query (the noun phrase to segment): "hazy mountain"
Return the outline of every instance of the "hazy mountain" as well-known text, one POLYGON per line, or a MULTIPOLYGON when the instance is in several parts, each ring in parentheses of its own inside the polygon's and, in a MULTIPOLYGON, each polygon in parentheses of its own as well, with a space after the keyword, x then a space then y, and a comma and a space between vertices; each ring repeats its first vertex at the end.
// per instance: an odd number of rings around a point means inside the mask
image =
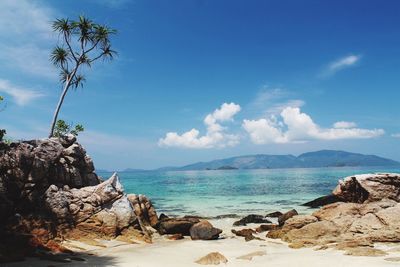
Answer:
POLYGON ((180 167, 166 167, 158 170, 198 170, 233 169, 245 169, 288 168, 330 167, 355 166, 400 166, 400 162, 372 155, 366 155, 342 151, 326 150, 320 150, 322 151, 311 152, 302 154, 297 157, 292 155, 266 155, 262 154, 254 155, 241 156, 215 160, 207 162, 200 162, 180 167))

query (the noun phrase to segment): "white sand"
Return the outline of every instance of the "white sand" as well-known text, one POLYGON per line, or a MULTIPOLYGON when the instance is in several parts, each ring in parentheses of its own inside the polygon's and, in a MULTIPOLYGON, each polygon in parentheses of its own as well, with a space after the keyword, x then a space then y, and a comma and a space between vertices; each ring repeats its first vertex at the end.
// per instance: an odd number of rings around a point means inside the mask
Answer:
POLYGON ((193 262, 211 252, 218 252, 224 255, 228 260, 228 264, 220 264, 219 266, 241 267, 245 266, 256 267, 278 266, 287 267, 296 266, 313 267, 353 267, 400 266, 400 262, 389 262, 384 258, 400 257, 400 245, 376 245, 381 249, 388 251, 392 250, 387 256, 375 257, 360 257, 343 255, 343 251, 331 250, 314 251, 313 249, 294 249, 288 248, 286 243, 280 241, 265 238, 265 233, 258 235, 265 241, 253 240, 246 243, 242 237, 235 237, 230 232, 232 219, 225 219, 211 222, 224 230, 223 239, 211 241, 191 241, 187 236, 184 240, 172 241, 168 240, 164 237, 156 236, 153 244, 128 244, 120 242, 104 242, 108 245, 107 249, 75 243, 74 244, 84 248, 95 256, 82 256, 88 260, 84 262, 60 263, 48 262, 43 260, 33 259, 24 262, 5 265, 10 267, 19 266, 102 266, 151 267, 172 267, 203 266, 193 262), (251 261, 236 258, 254 252, 266 252, 261 256, 255 256, 251 261))

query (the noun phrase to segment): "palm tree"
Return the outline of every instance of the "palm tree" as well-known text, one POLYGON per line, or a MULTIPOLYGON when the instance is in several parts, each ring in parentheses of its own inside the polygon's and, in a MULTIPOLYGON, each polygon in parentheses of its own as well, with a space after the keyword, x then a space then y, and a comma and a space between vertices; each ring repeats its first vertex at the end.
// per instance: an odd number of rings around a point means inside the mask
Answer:
POLYGON ((98 24, 83 16, 79 16, 78 21, 71 21, 68 19, 58 19, 53 22, 52 27, 55 32, 59 33, 62 44, 55 47, 51 54, 50 59, 55 66, 60 69, 60 81, 63 85, 63 89, 59 100, 55 110, 50 130, 49 137, 54 136, 54 130, 60 110, 67 92, 71 87, 76 89, 79 86, 83 87, 86 78, 80 72, 83 66, 90 68, 94 62, 100 59, 107 60, 112 60, 117 53, 111 49, 110 36, 116 33, 116 30, 108 28, 107 26, 98 24))

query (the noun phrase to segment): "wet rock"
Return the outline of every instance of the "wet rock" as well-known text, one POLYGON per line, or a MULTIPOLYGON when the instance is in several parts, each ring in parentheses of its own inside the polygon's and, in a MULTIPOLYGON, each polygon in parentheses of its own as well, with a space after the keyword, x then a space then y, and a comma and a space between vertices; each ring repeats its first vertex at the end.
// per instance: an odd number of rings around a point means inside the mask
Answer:
POLYGON ((285 222, 287 220, 292 217, 299 214, 297 212, 295 209, 293 209, 285 213, 278 217, 278 222, 281 227, 285 222))
POLYGON ((270 221, 264 217, 265 216, 259 215, 251 214, 239 220, 234 222, 233 225, 234 226, 245 226, 250 223, 271 223, 271 221, 270 221))
POLYGON ((190 235, 192 240, 213 240, 218 239, 219 236, 222 232, 222 230, 214 227, 213 228, 212 224, 205 220, 202 221, 197 223, 193 225, 190 229, 190 235))
POLYGON ((225 256, 218 252, 212 252, 201 258, 196 261, 195 262, 202 265, 218 265, 222 263, 227 263, 228 261, 225 256))
POLYGON ((323 196, 308 202, 304 203, 303 206, 307 206, 311 208, 317 208, 325 205, 330 204, 337 202, 341 201, 340 200, 336 195, 330 194, 332 195, 323 196))

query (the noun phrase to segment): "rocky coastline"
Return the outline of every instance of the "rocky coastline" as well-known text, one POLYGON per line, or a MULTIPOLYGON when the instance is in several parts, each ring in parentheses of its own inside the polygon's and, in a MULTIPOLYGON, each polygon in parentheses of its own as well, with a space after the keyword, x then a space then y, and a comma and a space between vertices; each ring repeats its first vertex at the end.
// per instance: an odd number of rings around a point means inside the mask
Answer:
MULTIPOLYGON (((158 242, 165 240, 176 242, 183 239, 200 240, 225 240, 233 238, 247 242, 265 242, 269 240, 278 240, 287 244, 291 248, 312 248, 316 250, 343 250, 345 254, 357 256, 384 256, 388 253, 376 247, 378 243, 400 243, 400 174, 364 174, 344 178, 330 194, 304 204, 315 209, 309 214, 300 214, 295 210, 274 212, 267 214, 251 214, 232 222, 229 229, 214 227, 214 222, 228 219, 223 216, 211 219, 192 216, 172 217, 162 214, 158 215, 149 198, 143 195, 126 194, 116 173, 106 180, 97 176, 92 159, 72 135, 61 138, 55 138, 20 142, 8 144, 0 143, 0 239, 0 263, 20 261, 27 257, 38 257, 48 260, 63 262, 83 260, 73 247, 66 244, 70 241, 76 241, 91 245, 99 245, 99 240, 117 241, 129 244, 158 242)), ((226 263, 229 259, 217 252, 212 252, 196 260, 196 264, 213 264, 226 263)), ((242 256, 245 260, 265 255, 265 251, 258 251, 242 256)))

